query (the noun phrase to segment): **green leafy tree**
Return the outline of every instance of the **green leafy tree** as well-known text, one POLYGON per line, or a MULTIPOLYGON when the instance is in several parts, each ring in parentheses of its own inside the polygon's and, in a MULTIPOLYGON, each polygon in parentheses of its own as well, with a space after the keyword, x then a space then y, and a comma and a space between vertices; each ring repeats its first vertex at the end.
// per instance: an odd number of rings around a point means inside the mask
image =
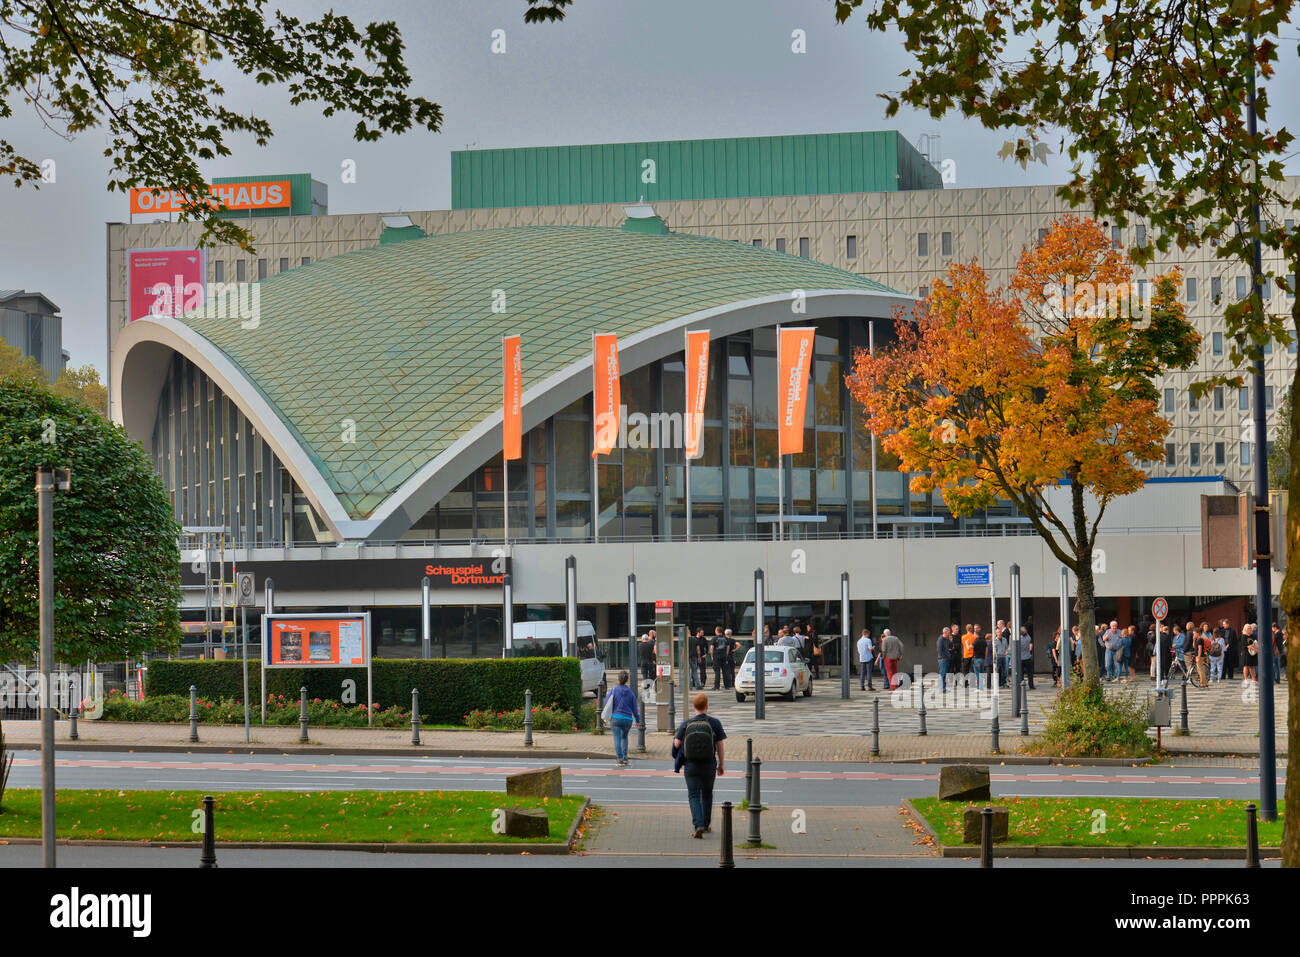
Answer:
POLYGON ((1284 489, 1288 487, 1291 471, 1291 393, 1284 393, 1278 412, 1279 423, 1275 436, 1273 447, 1269 454, 1268 462, 1269 484, 1271 489, 1284 489))
MULTIPOLYGON (((318 103, 322 114, 355 113, 354 139, 364 142, 415 129, 439 131, 443 114, 438 104, 408 92, 412 82, 401 34, 394 22, 357 24, 330 10, 313 21, 265 9, 262 0, 181 0, 159 3, 0 0, 0 120, 12 115, 16 103, 25 103, 47 126, 70 137, 101 126, 107 143, 103 154, 110 159, 109 189, 126 192, 133 187, 172 189, 186 196, 181 219, 202 222, 201 243, 231 243, 252 249, 250 234, 239 222, 222 219, 208 203, 207 184, 198 164, 232 154, 226 139, 247 134, 259 147, 267 144, 274 132, 266 119, 230 108, 224 86, 213 76, 215 64, 224 62, 260 85, 283 87, 291 105, 318 103)), ((0 175, 40 188, 40 164, 0 136, 0 175)))
MULTIPOLYGON (((1282 166, 1296 137, 1284 126, 1270 126, 1270 89, 1282 43, 1296 43, 1291 20, 1296 0, 1191 0, 1077 0, 1048 4, 1032 0, 872 0, 835 0, 836 18, 843 23, 864 5, 869 28, 900 33, 913 64, 902 75, 903 89, 885 96, 890 116, 903 104, 937 118, 954 112, 1013 135, 1003 149, 1022 163, 1044 155, 1054 140, 1070 162, 1071 176, 1058 194, 1074 206, 1090 204, 1096 215, 1122 226, 1135 219, 1146 222, 1155 241, 1129 251, 1136 265, 1149 265, 1158 251, 1208 249, 1255 277, 1255 294, 1223 311, 1232 362, 1259 360, 1269 340, 1287 343, 1300 323, 1300 298, 1290 301, 1290 318, 1274 311, 1278 286, 1300 271, 1300 231, 1285 230, 1285 218, 1300 208, 1300 200, 1286 195, 1282 166), (1266 257, 1261 273, 1255 274, 1252 249, 1258 241, 1266 257), (1259 122, 1249 122, 1252 102, 1259 122)), ((1291 765, 1300 764, 1300 628, 1289 633, 1289 736, 1291 765)), ((1291 774, 1286 785, 1283 863, 1300 867, 1300 775, 1291 774)), ((1300 621, 1300 562, 1291 562, 1280 598, 1291 621, 1300 621)), ((1300 380, 1292 380, 1289 490, 1300 491, 1296 389, 1300 380)), ((1218 383, 1240 384, 1241 375, 1207 377, 1193 387, 1202 394, 1218 383)), ((1288 514, 1288 539, 1300 539, 1300 510, 1288 514)))
POLYGON ((54 493, 55 650, 58 661, 115 660, 153 650, 173 650, 179 643, 180 572, 177 547, 180 530, 173 520, 170 500, 144 451, 123 430, 77 400, 55 395, 47 385, 0 379, 0 660, 32 660, 39 650, 38 505, 34 489, 36 470, 41 467, 72 468, 71 489, 54 493))
POLYGON ((29 356, 24 356, 21 350, 0 339, 0 380, 20 381, 38 385, 49 384, 44 370, 37 360, 29 356))
POLYGON ((100 380, 98 370, 89 364, 78 367, 64 369, 54 383, 53 390, 56 395, 76 399, 103 416, 107 416, 107 390, 100 380))

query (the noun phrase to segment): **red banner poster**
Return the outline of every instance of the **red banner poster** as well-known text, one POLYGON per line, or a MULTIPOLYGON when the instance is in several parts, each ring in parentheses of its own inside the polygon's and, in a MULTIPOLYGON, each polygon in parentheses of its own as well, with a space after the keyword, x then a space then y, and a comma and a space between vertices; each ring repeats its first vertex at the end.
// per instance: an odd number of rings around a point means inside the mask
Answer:
POLYGON ((808 386, 811 369, 815 328, 781 328, 778 343, 778 413, 779 417, 778 442, 780 455, 803 452, 804 442, 804 425, 808 386))
POLYGON ((617 443, 620 421, 621 398, 617 338, 612 334, 593 334, 594 380, 593 388, 594 442, 593 458, 601 454, 610 454, 617 443))
POLYGON ((173 318, 205 304, 204 261, 202 250, 190 249, 136 249, 128 251, 128 322, 148 316, 173 318))
POLYGON ((520 459, 522 455, 522 363, 520 335, 503 337, 503 371, 504 387, 503 406, 504 412, 503 435, 503 456, 506 461, 520 459))
POLYGON ((686 388, 685 405, 686 419, 684 431, 685 437, 685 455, 688 460, 702 456, 702 432, 708 384, 708 370, 710 334, 708 330, 686 331, 686 388))

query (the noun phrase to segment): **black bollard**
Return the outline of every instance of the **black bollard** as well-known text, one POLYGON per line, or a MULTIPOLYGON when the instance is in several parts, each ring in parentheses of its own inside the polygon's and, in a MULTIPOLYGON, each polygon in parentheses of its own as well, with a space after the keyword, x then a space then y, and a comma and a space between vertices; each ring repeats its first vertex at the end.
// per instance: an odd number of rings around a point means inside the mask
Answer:
POLYGON ((307 700, 307 690, 305 686, 300 686, 300 743, 304 743, 308 742, 308 723, 307 700))
POLYGON ((196 686, 191 685, 190 690, 190 713, 189 717, 190 723, 190 728, 189 741, 195 743, 199 741, 197 707, 197 691, 196 686))
POLYGON ((919 715, 919 736, 927 736, 927 713, 925 705, 924 690, 924 679, 920 678, 918 682, 920 702, 919 715))
POLYGON ((1246 809, 1247 821, 1246 868, 1260 868, 1257 826, 1257 807, 1253 802, 1248 804, 1246 809))
POLYGON ((1188 717, 1187 688, 1187 676, 1184 672, 1181 685, 1181 724, 1179 734, 1185 736, 1189 734, 1188 717))
POLYGON ((753 771, 749 810, 749 826, 747 838, 747 843, 752 847, 760 847, 762 842, 760 821, 761 807, 761 788, 760 783, 761 759, 756 757, 752 761, 753 771))
POLYGON ((70 740, 75 741, 79 740, 78 725, 78 720, 80 709, 80 702, 71 708, 69 713, 70 725, 70 729, 69 736, 70 740))
POLYGON ((418 688, 412 688, 412 710, 411 714, 412 730, 412 745, 417 746, 421 745, 420 736, 419 695, 418 688))
POLYGON ((202 847, 199 868, 204 869, 210 868, 214 869, 218 867, 215 851, 214 820, 214 797, 206 796, 202 799, 203 807, 203 832, 202 847))
POLYGON ((719 868, 730 869, 735 868, 733 852, 733 834, 732 811, 733 807, 731 801, 726 801, 722 805, 721 846, 719 868))
POLYGON ((986 806, 981 813, 981 868, 992 868, 993 864, 993 811, 991 806, 986 806))
POLYGON ((1022 680, 1020 692, 1021 710, 1020 712, 1021 722, 1020 732, 1023 737, 1029 735, 1029 726, 1027 694, 1028 693, 1027 680, 1022 680))
POLYGON ((603 733, 605 729, 605 723, 602 714, 606 698, 608 694, 607 680, 603 676, 598 688, 596 713, 596 727, 598 733, 603 733))
POLYGON ((533 719, 532 694, 530 689, 526 689, 525 695, 524 734, 524 746, 529 747, 533 746, 533 719))
POLYGON ((880 752, 879 745, 880 732, 879 725, 879 698, 873 698, 873 716, 872 739, 871 756, 879 756, 880 752))
POLYGON ((745 800, 747 804, 752 803, 753 765, 752 738, 746 738, 746 747, 745 796, 745 800))
POLYGON ((671 677, 668 682, 669 706, 668 722, 670 731, 675 731, 677 727, 676 713, 675 682, 671 677))
POLYGON ((1000 729, 999 715, 995 712, 992 718, 992 754, 1001 754, 999 737, 1000 729))

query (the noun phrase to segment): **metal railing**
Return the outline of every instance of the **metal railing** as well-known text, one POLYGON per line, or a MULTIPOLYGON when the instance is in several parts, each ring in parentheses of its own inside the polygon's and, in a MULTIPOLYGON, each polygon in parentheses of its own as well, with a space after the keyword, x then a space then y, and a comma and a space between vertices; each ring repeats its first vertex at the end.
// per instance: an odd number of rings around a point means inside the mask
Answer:
MULTIPOLYGON (((1037 537, 1038 533, 1031 525, 1014 523, 959 527, 959 526, 898 522, 882 527, 874 538, 870 533, 831 532, 803 527, 797 537, 788 530, 785 541, 904 541, 918 539, 939 539, 1037 537)), ((276 551, 301 553, 311 551, 332 556, 350 548, 361 555, 367 550, 381 548, 422 550, 446 548, 470 548, 483 557, 491 557, 493 549, 502 547, 502 538, 480 537, 459 539, 404 539, 341 543, 324 545, 316 541, 269 544, 226 543, 225 552, 276 551)), ((1102 526, 1098 534, 1103 536, 1154 535, 1201 535, 1200 525, 1174 526, 1102 526)), ((599 538, 601 544, 685 543, 685 535, 620 535, 602 532, 599 538)), ((510 545, 573 545, 591 543, 591 536, 547 536, 527 537, 511 535, 510 545)), ((745 533, 691 535, 691 542, 764 542, 776 540, 774 536, 745 533)))

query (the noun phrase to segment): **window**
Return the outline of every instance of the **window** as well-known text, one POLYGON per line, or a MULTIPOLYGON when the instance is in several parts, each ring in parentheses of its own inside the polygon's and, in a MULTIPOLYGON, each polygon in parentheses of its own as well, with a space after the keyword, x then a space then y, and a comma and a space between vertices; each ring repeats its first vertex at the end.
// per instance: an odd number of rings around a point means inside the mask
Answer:
POLYGON ((1175 444, 1171 443, 1165 443, 1165 463, 1168 468, 1174 468, 1176 464, 1175 444))
POLYGON ((1284 278, 1287 298, 1294 298, 1296 293, 1298 273, 1293 273, 1288 277, 1284 278))
POLYGON ((1221 412, 1225 409, 1223 387, 1215 387, 1213 391, 1213 407, 1215 412, 1221 412))
POLYGON ((799 256, 803 258, 809 258, 809 240, 806 236, 799 239, 799 256))
POLYGON ((918 293, 919 297, 923 299, 927 298, 930 294, 930 288, 927 284, 919 287, 919 291, 918 293))
POLYGON ((1123 239, 1122 228, 1118 226, 1114 226, 1111 231, 1112 243, 1115 249, 1119 249, 1123 248, 1123 239))
POLYGON ((1287 349, 1288 354, 1293 356, 1297 354, 1297 343, 1294 337, 1288 344, 1287 349))
POLYGON ((1271 339, 1264 344, 1262 352, 1264 356, 1268 356, 1272 355, 1273 349, 1272 341, 1271 339))
POLYGON ((846 256, 850 259, 857 259, 857 236, 851 235, 846 237, 846 256))
POLYGON ((1037 232, 1038 236, 1038 243, 1041 245, 1045 241, 1047 233, 1047 228, 1039 228, 1037 232))
POLYGON ((918 233, 917 244, 918 256, 924 257, 928 256, 928 233, 918 233))
POLYGON ((1200 467, 1200 443, 1192 442, 1189 448, 1189 467, 1200 467))
POLYGON ((1266 410, 1274 410, 1274 386, 1265 386, 1265 406, 1266 410))
POLYGON ((1137 305, 1139 309, 1145 311, 1149 305, 1148 291, 1149 281, 1144 279, 1138 279, 1138 292, 1137 305))
POLYGON ((1214 452, 1215 466, 1222 467, 1225 465, 1225 442, 1216 442, 1214 445, 1214 452))
POLYGON ((1196 413, 1198 410, 1198 401, 1195 393, 1189 390, 1188 394, 1189 408, 1189 412, 1196 413))
POLYGON ((309 265, 312 261, 311 257, 303 256, 301 262, 303 266, 309 265))
POLYGON ((1222 293, 1222 281, 1220 277, 1213 277, 1211 280, 1211 299, 1216 305, 1221 301, 1222 293))
POLYGON ((224 282, 224 261, 214 261, 214 278, 215 282, 224 282))
POLYGON ((1164 388, 1164 411, 1168 413, 1174 413, 1174 388, 1164 388))
POLYGON ((286 257, 281 257, 279 264, 279 271, 282 272, 288 271, 289 267, 289 259, 286 257))
POLYGON ((786 241, 784 238, 780 238, 775 241, 776 252, 785 253, 786 251, 786 241))
POLYGON ((1238 391, 1238 405, 1239 411, 1245 411, 1249 410, 1249 392, 1247 387, 1241 387, 1238 391))
POLYGON ((1240 464, 1243 466, 1249 466, 1251 463, 1251 443, 1241 442, 1240 445, 1240 464))
POLYGON ((944 256, 953 256, 952 232, 941 232, 941 254, 944 256))
POLYGON ((1146 246, 1146 228, 1143 224, 1136 227, 1136 242, 1138 247, 1142 248, 1146 246))
POLYGON ((1284 229, 1286 234, 1289 235, 1293 233, 1297 227, 1294 219, 1288 219, 1284 221, 1284 229))
POLYGON ((1237 301, 1244 300, 1248 295, 1248 284, 1247 277, 1239 276, 1235 278, 1235 288, 1237 301))
POLYGON ((1215 331, 1212 335, 1212 356, 1219 357, 1223 355, 1223 334, 1215 331))
POLYGON ((257 264, 258 274, 258 279, 264 279, 267 275, 267 259, 259 259, 257 264))
POLYGON ((246 281, 246 261, 241 259, 236 262, 236 282, 242 282, 246 281))
POLYGON ((1197 302, 1197 280, 1193 277, 1186 278, 1186 302, 1197 302))
POLYGON ((764 242, 760 239, 755 239, 751 242, 754 248, 762 248, 764 242))

